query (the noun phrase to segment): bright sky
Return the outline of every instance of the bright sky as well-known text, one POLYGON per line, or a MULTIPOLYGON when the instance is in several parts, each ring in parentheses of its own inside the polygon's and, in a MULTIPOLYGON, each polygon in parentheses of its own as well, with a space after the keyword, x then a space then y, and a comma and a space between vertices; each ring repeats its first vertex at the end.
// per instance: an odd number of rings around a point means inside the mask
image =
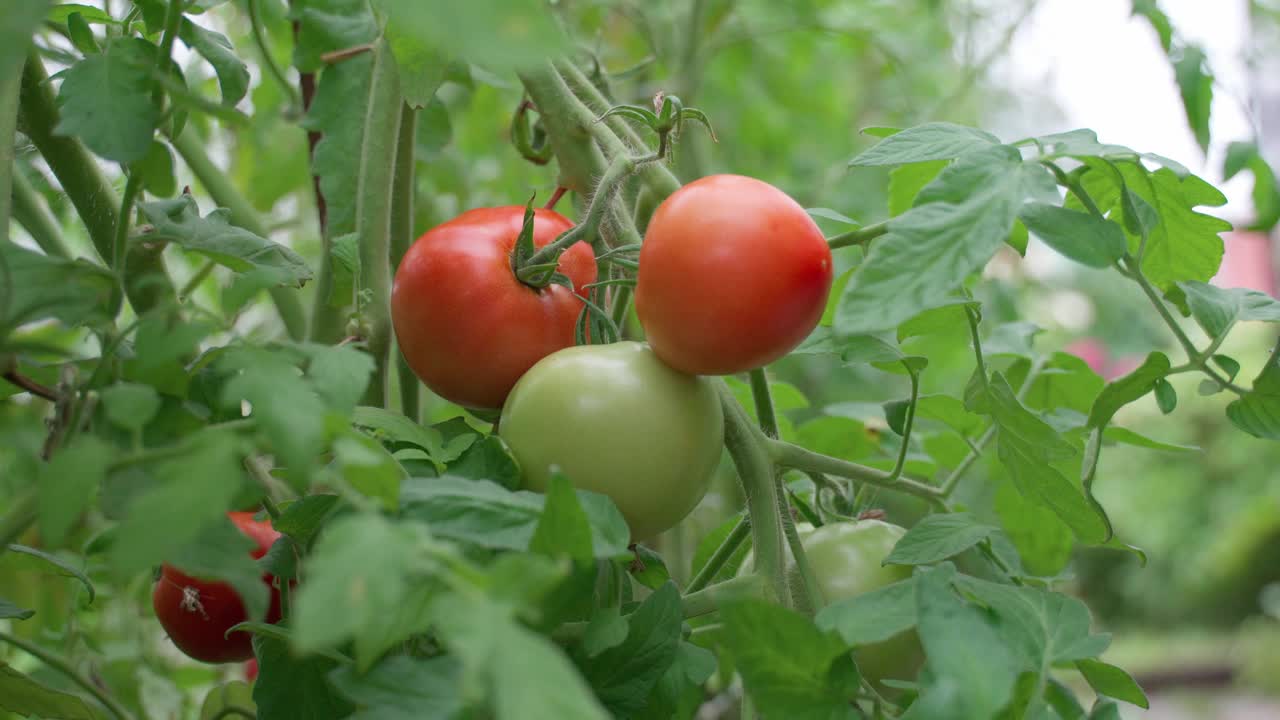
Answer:
POLYGON ((1028 97, 1019 116, 1001 119, 1008 135, 1035 134, 1085 127, 1096 130, 1101 140, 1164 155, 1177 160, 1224 191, 1230 204, 1214 212, 1231 220, 1247 220, 1251 214, 1251 177, 1242 176, 1225 185, 1221 183, 1222 155, 1230 141, 1248 139, 1251 135, 1243 104, 1249 85, 1243 58, 1248 29, 1247 0, 1161 0, 1160 5, 1170 17, 1178 34, 1204 47, 1217 80, 1211 118, 1212 145, 1207 163, 1189 130, 1171 68, 1150 25, 1143 18, 1131 18, 1129 0, 1045 0, 1012 41, 1009 61, 994 69, 997 83, 1005 80, 1025 93, 1036 93, 1055 102, 1065 117, 1055 117, 1035 107, 1037 99, 1028 97))

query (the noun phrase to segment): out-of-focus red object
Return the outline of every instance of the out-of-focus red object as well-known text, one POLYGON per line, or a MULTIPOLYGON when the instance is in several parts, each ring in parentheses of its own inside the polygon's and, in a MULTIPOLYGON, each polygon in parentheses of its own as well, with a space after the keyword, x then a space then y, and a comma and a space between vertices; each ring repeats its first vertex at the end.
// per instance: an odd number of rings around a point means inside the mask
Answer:
POLYGON ((245 662, 244 667, 245 676, 248 683, 252 683, 256 680, 259 670, 258 663, 255 657, 245 662))
POLYGON ((1276 280, 1272 252, 1272 240, 1266 233, 1249 231, 1234 231, 1223 234, 1224 244, 1224 257, 1217 275, 1213 278, 1212 283, 1223 288, 1246 288, 1260 291, 1275 296, 1276 292, 1276 280))

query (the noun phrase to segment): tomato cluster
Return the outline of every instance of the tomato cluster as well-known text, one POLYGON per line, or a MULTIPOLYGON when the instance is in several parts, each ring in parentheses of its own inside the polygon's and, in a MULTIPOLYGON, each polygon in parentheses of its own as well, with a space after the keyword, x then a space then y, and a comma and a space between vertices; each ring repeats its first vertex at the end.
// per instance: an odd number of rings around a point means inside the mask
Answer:
MULTIPOLYGON (((225 663, 245 661, 253 658, 251 634, 241 632, 226 634, 228 629, 249 619, 241 597, 229 584, 193 577, 165 563, 153 588, 152 597, 153 607, 159 622, 175 645, 189 657, 207 663, 225 663)), ((251 512, 229 512, 228 516, 238 529, 256 544, 250 554, 255 559, 261 558, 280 535, 269 522, 255 520, 251 512)), ((263 580, 271 589, 271 600, 266 622, 275 623, 281 618, 279 591, 272 585, 271 576, 263 574, 263 580)))
MULTIPOLYGON (((544 491, 555 466, 576 486, 608 494, 626 517, 635 539, 649 538, 676 525, 702 499, 721 454, 723 432, 720 402, 705 375, 733 374, 757 368, 784 356, 811 332, 822 315, 832 280, 832 255, 818 227, 795 201, 767 182, 736 175, 716 175, 693 182, 668 197, 655 211, 642 244, 635 295, 636 309, 649 345, 625 342, 607 346, 573 347, 585 287, 597 279, 592 246, 579 241, 560 255, 557 268, 572 284, 533 288, 519 279, 511 257, 524 220, 524 208, 512 206, 471 210, 423 234, 408 251, 397 270, 391 300, 392 320, 402 354, 424 384, 443 398, 473 409, 502 409, 499 430, 523 468, 527 487, 544 491)), ((573 227, 565 217, 541 208, 533 214, 533 245, 542 248, 573 227)))

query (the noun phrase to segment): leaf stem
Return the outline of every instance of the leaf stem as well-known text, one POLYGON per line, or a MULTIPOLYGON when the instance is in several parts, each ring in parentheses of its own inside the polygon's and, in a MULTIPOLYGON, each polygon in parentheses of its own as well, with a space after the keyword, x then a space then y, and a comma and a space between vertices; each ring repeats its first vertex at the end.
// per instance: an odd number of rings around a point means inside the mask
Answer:
POLYGON ((0 517, 0 554, 4 553, 9 545, 19 538, 37 518, 39 494, 35 485, 28 485, 19 491, 16 497, 11 500, 10 507, 7 513, 0 517))
POLYGON ((757 368, 749 372, 750 384, 760 426, 766 436, 772 439, 779 439, 779 427, 766 373, 763 368, 757 368))
POLYGON ((751 528, 749 516, 744 514, 740 517, 730 532, 709 558, 706 563, 691 580, 685 589, 685 593, 693 593, 706 587, 719 573, 724 566, 738 550, 751 532, 751 528))
POLYGON ((0 632, 0 639, 36 658, 46 665, 62 674, 95 698, 118 720, 132 720, 132 715, 121 703, 89 679, 79 673, 67 662, 49 651, 7 633, 0 632))
MULTIPOLYGON (((401 118, 395 154, 395 166, 392 193, 390 250, 391 272, 395 271, 414 240, 414 203, 416 187, 415 167, 416 134, 418 111, 405 102, 400 109, 401 118)), ((409 366, 403 355, 396 351, 395 356, 400 400, 402 413, 416 422, 420 415, 420 388, 419 379, 409 366)))
POLYGON ((288 96, 295 112, 301 109, 302 103, 297 90, 289 80, 275 59, 270 49, 270 45, 264 35, 259 17, 258 0, 247 0, 248 16, 252 32, 253 39, 258 48, 268 72, 288 96))
POLYGON ((53 402, 57 401, 58 397, 55 391, 21 374, 14 368, 3 373, 3 378, 14 385, 21 388, 31 394, 53 402))
POLYGON ((833 250, 856 245, 865 246, 875 239, 889 232, 889 222, 888 220, 858 228, 827 238, 828 247, 833 250))
POLYGON ((777 440, 767 440, 768 453, 782 466, 808 472, 815 472, 847 478, 869 485, 893 489, 922 498, 938 507, 942 505, 941 498, 943 494, 941 488, 903 477, 893 480, 891 474, 881 470, 817 453, 788 442, 777 440))
POLYGON ((12 176, 12 218, 23 227, 42 250, 51 257, 71 258, 71 253, 63 242, 61 230, 57 222, 46 208, 39 194, 22 173, 15 167, 12 176))
POLYGON ((682 607, 685 618, 691 618, 709 614, 719 610, 720 604, 728 597, 738 596, 744 594, 759 595, 762 588, 759 576, 747 575, 733 578, 691 593, 684 595, 682 599, 682 607))
POLYGON ((141 191, 142 179, 142 173, 138 171, 129 172, 121 202, 120 210, 116 217, 116 227, 111 258, 111 267, 120 277, 123 284, 126 273, 126 257, 129 239, 128 235, 135 202, 141 191))

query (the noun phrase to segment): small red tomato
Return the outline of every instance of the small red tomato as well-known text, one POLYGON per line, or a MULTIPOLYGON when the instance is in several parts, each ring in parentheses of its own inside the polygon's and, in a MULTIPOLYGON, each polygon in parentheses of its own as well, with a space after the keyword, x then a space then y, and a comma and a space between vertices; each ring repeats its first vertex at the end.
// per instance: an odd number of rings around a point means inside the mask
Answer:
MULTIPOLYGON (((574 344, 574 328, 583 305, 569 288, 556 284, 536 291, 518 280, 511 268, 511 254, 523 223, 524 208, 519 206, 474 209, 428 231, 407 251, 396 273, 391 298, 392 320, 400 350, 417 376, 436 394, 462 406, 480 409, 498 409, 520 376, 541 358, 574 344)), ((587 243, 577 243, 562 254, 557 269, 569 278, 579 293, 598 277, 592 249, 587 243)), ((570 220, 551 210, 536 209, 532 237, 536 247, 544 247, 573 226, 570 220)))
POLYGON ((833 276, 832 255, 819 228, 798 203, 776 187, 757 179, 736 175, 713 175, 696 180, 673 193, 656 210, 647 228, 641 252, 635 299, 637 313, 653 352, 674 368, 690 374, 718 375, 739 373, 761 367, 784 356, 807 337, 823 315, 833 276))
MULTIPOLYGON (((224 663, 244 661, 253 658, 251 634, 238 632, 225 637, 227 629, 248 619, 247 612, 238 593, 227 583, 202 580, 187 575, 166 563, 153 589, 153 608, 160 623, 176 646, 191 658, 208 663, 224 663)), ((261 558, 280 535, 268 522, 254 520, 252 512, 229 512, 228 516, 241 532, 254 541, 256 547, 250 554, 255 559, 261 558)), ((266 621, 273 624, 280 619, 280 603, 278 591, 272 586, 270 606, 266 621)), ((271 586, 271 575, 263 575, 264 582, 271 586)))
POLYGON ((247 682, 252 683, 257 679, 259 672, 259 666, 256 658, 251 658, 245 663, 244 668, 245 677, 247 682))

